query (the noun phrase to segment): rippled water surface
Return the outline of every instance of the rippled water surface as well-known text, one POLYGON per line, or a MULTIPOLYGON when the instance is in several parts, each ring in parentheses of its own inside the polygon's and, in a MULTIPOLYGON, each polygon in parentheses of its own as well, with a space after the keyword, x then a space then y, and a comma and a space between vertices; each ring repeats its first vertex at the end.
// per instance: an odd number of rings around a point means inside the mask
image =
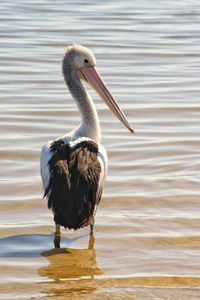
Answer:
POLYGON ((200 45, 200 1, 84 1, 44 0, 32 1, 14 0, 0 2, 0 91, 0 136, 1 140, 0 153, 0 299, 7 299, 107 299, 166 299, 191 300, 200 298, 200 179, 200 45), (134 137, 125 129, 93 91, 88 88, 98 110, 102 131, 102 142, 108 151, 109 161, 109 171, 101 203, 96 216, 95 241, 91 240, 88 250, 89 227, 75 232, 62 230, 61 250, 53 249, 53 235, 54 227, 52 214, 47 208, 43 195, 39 170, 40 147, 47 141, 62 135, 78 125, 80 118, 75 104, 64 83, 61 72, 61 60, 66 46, 75 41, 90 48, 96 55, 98 69, 111 91, 126 114, 135 131, 134 137))

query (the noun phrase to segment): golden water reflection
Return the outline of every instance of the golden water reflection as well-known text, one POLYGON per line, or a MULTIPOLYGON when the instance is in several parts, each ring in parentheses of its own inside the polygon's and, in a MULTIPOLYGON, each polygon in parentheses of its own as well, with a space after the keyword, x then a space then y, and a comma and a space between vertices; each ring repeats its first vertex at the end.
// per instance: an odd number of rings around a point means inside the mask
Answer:
POLYGON ((95 240, 92 234, 90 237, 88 249, 82 249, 60 248, 55 248, 44 252, 40 254, 45 257, 50 263, 48 266, 44 266, 38 269, 38 273, 40 276, 44 276, 54 280, 63 279, 75 278, 88 277, 92 278, 96 275, 101 275, 105 273, 98 267, 97 262, 97 252, 94 248, 94 244, 95 240))

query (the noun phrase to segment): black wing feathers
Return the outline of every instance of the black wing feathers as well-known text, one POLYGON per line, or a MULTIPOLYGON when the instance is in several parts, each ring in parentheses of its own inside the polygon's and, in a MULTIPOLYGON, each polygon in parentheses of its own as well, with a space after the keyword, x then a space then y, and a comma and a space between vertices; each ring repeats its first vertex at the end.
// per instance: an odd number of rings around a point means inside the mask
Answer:
POLYGON ((97 194, 99 178, 100 178, 101 166, 97 158, 98 146, 94 141, 83 141, 79 143, 72 149, 69 143, 59 140, 52 143, 51 147, 52 157, 49 162, 49 166, 51 175, 49 185, 45 192, 46 196, 48 193, 48 208, 52 208, 54 215, 54 221, 58 224, 70 229, 76 229, 88 225, 90 220, 93 216, 95 207, 99 202, 101 197, 101 193, 97 194))

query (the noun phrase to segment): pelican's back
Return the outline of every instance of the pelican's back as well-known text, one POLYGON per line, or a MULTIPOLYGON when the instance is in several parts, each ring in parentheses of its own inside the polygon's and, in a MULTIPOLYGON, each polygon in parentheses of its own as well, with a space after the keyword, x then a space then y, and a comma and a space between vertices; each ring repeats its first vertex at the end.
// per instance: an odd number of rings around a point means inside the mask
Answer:
POLYGON ((98 156, 98 144, 90 140, 82 141, 72 146, 67 141, 66 143, 62 139, 52 142, 50 147, 50 151, 52 155, 48 163, 50 175, 49 183, 45 190, 45 196, 48 195, 48 208, 51 208, 54 214, 54 222, 70 229, 76 229, 93 223, 93 219, 96 208, 101 198, 103 186, 99 186, 102 168, 98 156))

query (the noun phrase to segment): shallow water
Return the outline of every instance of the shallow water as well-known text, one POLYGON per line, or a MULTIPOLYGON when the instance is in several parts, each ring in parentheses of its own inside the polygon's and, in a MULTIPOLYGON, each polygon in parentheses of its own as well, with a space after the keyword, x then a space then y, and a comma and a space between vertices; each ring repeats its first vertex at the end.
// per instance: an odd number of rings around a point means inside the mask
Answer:
POLYGON ((0 299, 41 299, 49 297, 53 299, 146 299, 200 299, 200 237, 199 233, 200 207, 199 201, 200 189, 199 181, 200 177, 200 123, 199 79, 200 9, 198 1, 87 1, 59 1, 41 0, 31 3, 31 1, 1 1, 0 88, 1 92, 0 127, 1 146, 0 151, 0 269, 1 276, 0 299), (88 228, 74 232, 62 230, 61 250, 53 250, 53 235, 54 227, 52 214, 47 208, 43 195, 39 170, 39 159, 41 147, 47 141, 62 135, 75 127, 79 122, 79 113, 63 81, 61 70, 61 60, 65 47, 74 41, 84 44, 96 54, 98 70, 127 116, 135 131, 134 137, 126 130, 99 99, 97 95, 88 88, 98 110, 102 131, 102 144, 107 148, 109 159, 109 171, 101 203, 96 216, 95 241, 89 241, 88 228))

